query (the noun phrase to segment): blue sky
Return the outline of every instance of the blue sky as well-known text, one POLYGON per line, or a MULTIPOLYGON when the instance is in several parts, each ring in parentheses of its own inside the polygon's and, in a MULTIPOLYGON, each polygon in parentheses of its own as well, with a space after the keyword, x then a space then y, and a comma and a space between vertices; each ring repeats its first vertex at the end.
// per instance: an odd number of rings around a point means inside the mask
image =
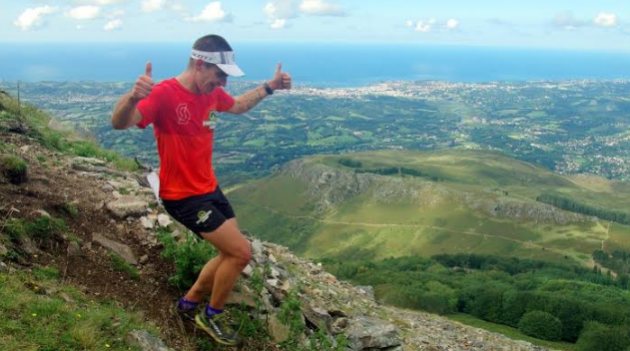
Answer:
POLYGON ((260 42, 397 43, 425 45, 455 45, 570 49, 601 51, 630 51, 630 1, 612 0, 520 0, 443 0, 439 1, 413 0, 231 0, 224 1, 184 0, 0 0, 0 42, 190 42, 202 35, 212 33, 219 34, 234 42, 260 42))

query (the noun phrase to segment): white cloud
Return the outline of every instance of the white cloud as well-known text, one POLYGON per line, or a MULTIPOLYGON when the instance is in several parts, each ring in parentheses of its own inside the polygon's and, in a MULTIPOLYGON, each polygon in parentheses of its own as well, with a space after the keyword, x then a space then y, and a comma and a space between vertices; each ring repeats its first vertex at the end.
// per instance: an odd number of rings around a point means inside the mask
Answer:
POLYGON ((460 23, 458 20, 454 19, 449 19, 446 24, 446 28, 449 29, 456 29, 459 27, 460 23))
POLYGON ((271 29, 280 29, 285 28, 286 24, 286 19, 276 19, 270 26, 271 29))
POLYGON ((167 2, 167 0, 143 0, 141 4, 142 11, 146 13, 162 10, 165 6, 167 2))
POLYGON ((118 19, 117 19, 107 22, 103 28, 106 31, 110 31, 114 30, 121 29, 123 24, 122 20, 118 19))
POLYGON ((125 12, 124 10, 113 10, 105 15, 105 17, 110 18, 118 18, 124 16, 125 12))
POLYGON ((431 31, 434 24, 435 24, 436 20, 434 19, 430 19, 426 21, 418 21, 415 28, 415 31, 420 32, 426 33, 431 31))
POLYGON ((586 21, 580 20, 575 18, 571 12, 564 12, 556 15, 553 21, 553 25, 567 30, 572 30, 577 28, 587 26, 591 24, 586 21))
POLYGON ((222 8, 221 2, 210 2, 204 9, 200 14, 196 16, 189 19, 189 20, 194 21, 202 21, 213 22, 228 21, 231 19, 231 15, 225 12, 222 8))
POLYGON ((187 11, 186 7, 183 4, 179 3, 171 3, 169 7, 172 10, 178 12, 183 13, 187 11))
POLYGON ((411 20, 407 20, 406 25, 408 26, 406 27, 413 28, 414 26, 414 22, 411 20))
POLYGON ((616 27, 618 24, 618 18, 616 14, 610 13, 605 13, 603 12, 598 14, 598 15, 594 20, 594 24, 601 27, 616 27))
POLYGON ((123 3, 128 2, 130 2, 130 0, 74 0, 73 2, 78 4, 99 5, 110 5, 123 3))
POLYGON ((309 15, 324 16, 346 16, 345 12, 341 10, 340 5, 333 3, 324 2, 323 0, 304 0, 300 5, 300 11, 305 14, 309 15))
POLYGON ((83 25, 76 25, 76 29, 78 30, 82 30, 85 29, 85 26, 83 25))
POLYGON ((84 6, 81 6, 73 8, 66 12, 66 16, 76 19, 81 20, 86 20, 93 19, 99 17, 101 9, 99 6, 88 5, 84 6))
POLYGON ((23 30, 28 30, 32 28, 36 28, 42 26, 44 23, 43 17, 47 15, 51 14, 57 11, 58 9, 57 7, 45 6, 33 8, 28 8, 12 23, 16 26, 19 27, 23 30))
POLYGON ((287 19, 296 17, 296 5, 294 0, 276 0, 266 4, 263 10, 267 17, 271 19, 287 19))

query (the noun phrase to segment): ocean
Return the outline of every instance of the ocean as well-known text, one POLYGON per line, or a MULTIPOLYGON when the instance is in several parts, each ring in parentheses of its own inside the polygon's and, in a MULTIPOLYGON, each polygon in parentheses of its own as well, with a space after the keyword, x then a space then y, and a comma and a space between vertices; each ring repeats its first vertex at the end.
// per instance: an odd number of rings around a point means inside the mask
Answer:
MULTIPOLYGON (((326 87, 360 86, 382 81, 401 80, 436 80, 468 82, 589 79, 615 79, 630 78, 630 54, 623 53, 475 47, 413 46, 390 45, 258 44, 233 43, 237 62, 247 75, 242 80, 262 80, 272 77, 277 62, 282 61, 284 70, 291 73, 295 83, 326 87)), ((186 66, 190 44, 27 44, 1 43, 0 48, 0 80, 11 81, 118 81, 131 82, 144 72, 145 62, 152 61, 154 78, 162 79, 178 75, 186 66)))

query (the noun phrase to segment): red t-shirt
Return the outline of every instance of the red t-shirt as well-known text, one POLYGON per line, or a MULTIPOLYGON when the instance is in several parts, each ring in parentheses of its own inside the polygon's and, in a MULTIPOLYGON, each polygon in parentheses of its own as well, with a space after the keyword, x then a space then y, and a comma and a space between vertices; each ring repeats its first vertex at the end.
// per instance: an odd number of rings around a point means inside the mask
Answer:
POLYGON ((153 122, 160 161, 160 197, 167 200, 177 200, 191 196, 205 194, 215 190, 217 183, 212 166, 212 156, 214 127, 210 121, 210 116, 215 112, 225 112, 232 108, 235 102, 234 98, 227 93, 220 87, 215 88, 211 94, 198 95, 189 91, 174 78, 163 81, 156 85, 148 97, 140 101, 137 107, 142 116, 142 120, 137 126, 143 129, 153 122))

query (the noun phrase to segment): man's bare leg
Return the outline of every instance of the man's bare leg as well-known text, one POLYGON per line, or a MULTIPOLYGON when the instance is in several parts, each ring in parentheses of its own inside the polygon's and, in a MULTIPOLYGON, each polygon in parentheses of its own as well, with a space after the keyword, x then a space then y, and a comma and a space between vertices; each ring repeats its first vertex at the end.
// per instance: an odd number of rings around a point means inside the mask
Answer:
POLYGON ((198 303, 202 301, 208 293, 212 291, 213 284, 216 271, 223 261, 224 257, 220 252, 219 254, 208 262, 203 268, 194 284, 184 297, 188 301, 198 303))
MULTIPOLYGON (((226 300, 230 292, 236 283, 240 274, 249 262, 251 258, 251 246, 248 240, 239 231, 235 220, 230 220, 221 225, 218 229, 211 233, 202 233, 202 237, 215 246, 221 253, 222 258, 217 265, 213 276, 209 275, 202 278, 201 286, 207 286, 211 277, 212 281, 212 294, 210 302, 210 306, 215 309, 223 309, 226 300)), ((207 273, 211 273, 214 267, 210 267, 207 273)))
MULTIPOLYGON (((216 272, 225 257, 220 251, 217 256, 212 259, 205 265, 200 273, 198 278, 195 283, 185 296, 186 300, 197 303, 202 301, 207 294, 212 291, 216 272)), ((235 218, 231 218, 225 223, 231 223, 235 225, 238 231, 238 226, 235 218)))

